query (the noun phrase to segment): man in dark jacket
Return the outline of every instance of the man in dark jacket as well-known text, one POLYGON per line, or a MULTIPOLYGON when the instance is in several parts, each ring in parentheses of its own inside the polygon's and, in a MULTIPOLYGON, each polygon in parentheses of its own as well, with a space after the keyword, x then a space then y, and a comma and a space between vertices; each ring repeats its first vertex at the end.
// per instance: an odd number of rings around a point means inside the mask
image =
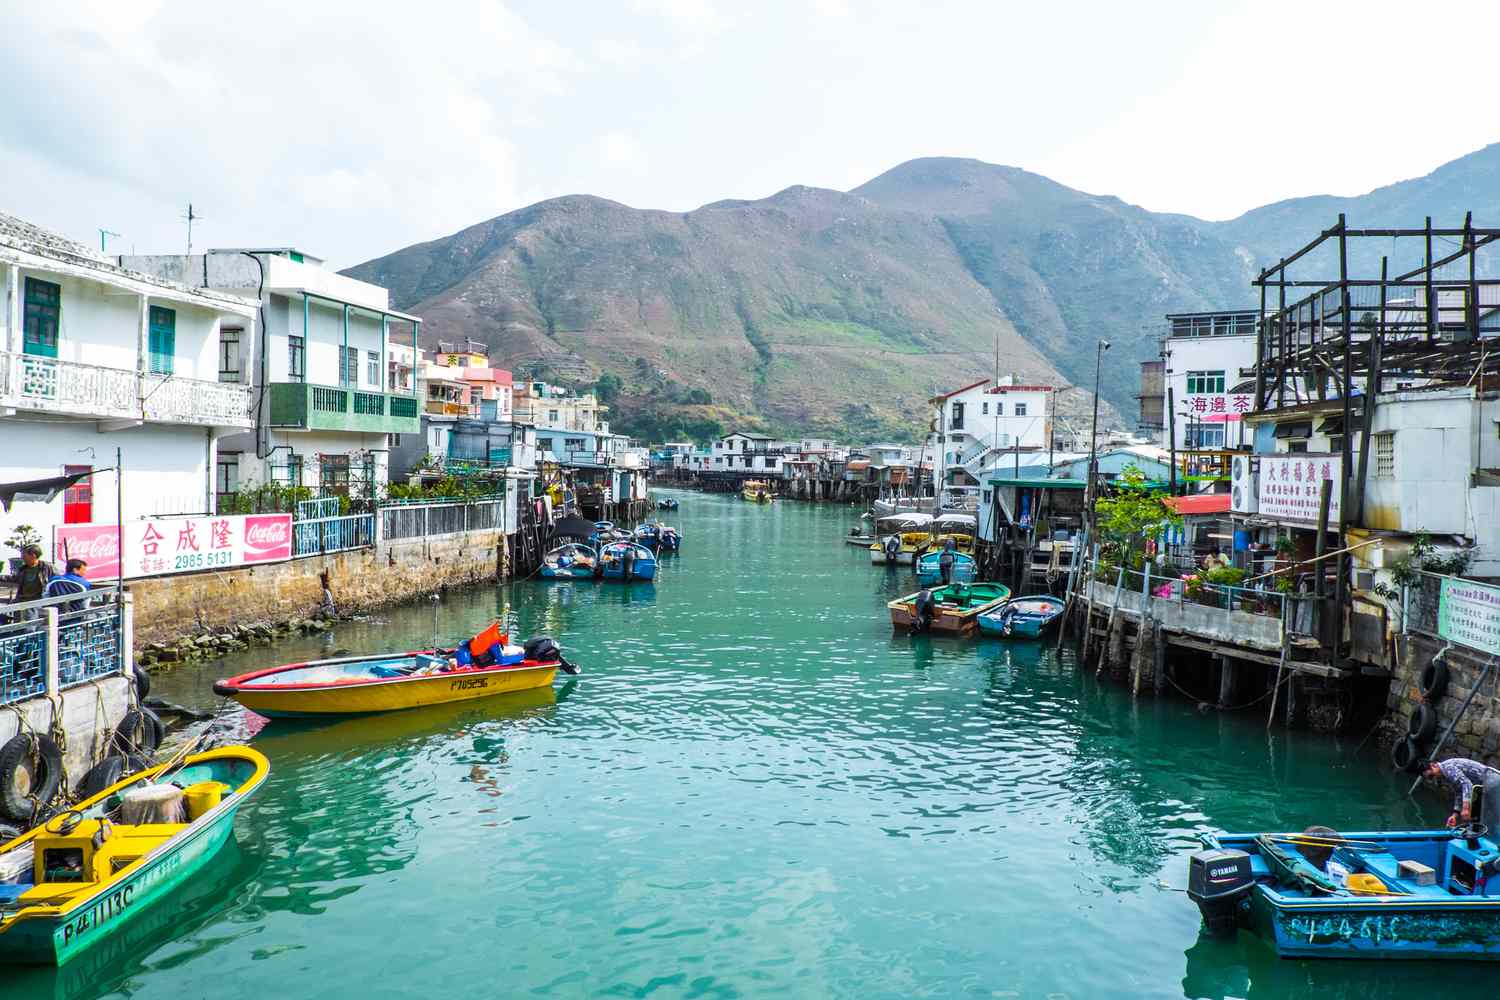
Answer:
POLYGON ((15 578, 15 590, 11 598, 11 603, 36 600, 43 598, 47 585, 53 576, 51 567, 41 559, 42 549, 34 544, 25 546, 22 551, 22 565, 15 578))

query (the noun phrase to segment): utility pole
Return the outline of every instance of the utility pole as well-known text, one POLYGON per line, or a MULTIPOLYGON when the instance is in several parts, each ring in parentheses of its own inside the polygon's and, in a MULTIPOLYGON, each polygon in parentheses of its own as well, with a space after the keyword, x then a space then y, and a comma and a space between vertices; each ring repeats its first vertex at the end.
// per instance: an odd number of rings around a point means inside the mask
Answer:
POLYGON ((120 237, 122 234, 103 228, 99 228, 98 231, 100 238, 100 250, 101 254, 107 253, 106 242, 108 237, 120 237))
POLYGON ((184 218, 187 225, 187 255, 192 256, 192 228, 194 220, 201 219, 201 216, 195 214, 193 205, 190 201, 187 206, 187 212, 184 218))

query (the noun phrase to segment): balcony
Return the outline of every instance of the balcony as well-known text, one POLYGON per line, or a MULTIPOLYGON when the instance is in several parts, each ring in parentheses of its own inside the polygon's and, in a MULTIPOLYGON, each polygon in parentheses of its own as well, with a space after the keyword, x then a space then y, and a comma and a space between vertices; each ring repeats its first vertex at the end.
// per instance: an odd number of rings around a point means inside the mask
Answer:
POLYGON ((270 425, 277 428, 364 433, 417 433, 420 428, 418 401, 415 397, 304 383, 273 383, 269 386, 270 425))
POLYGON ((251 387, 168 375, 141 375, 134 370, 118 369, 23 354, 0 353, 0 406, 95 419, 129 420, 249 429, 253 424, 251 387))

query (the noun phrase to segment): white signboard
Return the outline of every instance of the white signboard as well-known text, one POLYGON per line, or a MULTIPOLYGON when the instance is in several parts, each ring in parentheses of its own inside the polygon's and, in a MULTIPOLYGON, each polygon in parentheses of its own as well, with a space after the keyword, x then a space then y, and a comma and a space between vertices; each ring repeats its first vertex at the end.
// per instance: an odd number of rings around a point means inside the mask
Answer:
POLYGON ((261 514, 162 518, 125 522, 123 527, 108 523, 66 525, 56 529, 54 548, 60 560, 77 556, 88 561, 86 577, 91 580, 113 580, 120 571, 120 543, 124 546, 124 578, 134 578, 288 560, 293 555, 292 514, 261 514))
POLYGON ((1251 411, 1254 407, 1254 397, 1252 393, 1231 393, 1229 394, 1191 394, 1184 397, 1186 412, 1193 419, 1208 422, 1226 422, 1239 421, 1242 415, 1251 411))
POLYGON ((1298 521, 1316 524, 1319 515, 1321 484, 1324 479, 1331 481, 1329 522, 1336 525, 1339 515, 1342 484, 1341 471, 1341 456, 1328 454, 1288 453, 1259 455, 1258 508, 1260 516, 1277 520, 1298 521))
POLYGON ((1441 637, 1493 655, 1500 655, 1500 588, 1489 586, 1445 576, 1441 587, 1438 622, 1438 632, 1441 637))

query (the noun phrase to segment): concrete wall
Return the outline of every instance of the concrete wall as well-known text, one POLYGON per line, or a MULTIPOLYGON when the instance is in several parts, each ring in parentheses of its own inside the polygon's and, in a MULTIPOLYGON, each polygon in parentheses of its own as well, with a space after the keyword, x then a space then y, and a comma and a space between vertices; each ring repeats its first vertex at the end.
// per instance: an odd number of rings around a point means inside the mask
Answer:
POLYGON ((138 581, 128 585, 135 602, 135 643, 164 642, 216 628, 256 621, 277 621, 313 614, 322 600, 321 573, 327 570, 336 607, 342 614, 425 597, 439 588, 493 582, 501 572, 505 537, 500 532, 474 532, 387 543, 376 549, 364 549, 270 565, 138 581))
MULTIPOLYGON (((1179 449, 1185 447, 1190 419, 1185 415, 1188 371, 1224 371, 1226 396, 1238 384, 1244 381, 1239 374, 1241 368, 1254 364, 1256 356, 1255 336, 1212 336, 1170 338, 1163 344, 1167 354, 1164 375, 1164 390, 1171 386, 1176 414, 1175 442, 1179 449)), ((1225 447, 1233 448, 1251 441, 1251 430, 1240 421, 1232 421, 1217 425, 1225 428, 1225 447)), ((1167 432, 1164 427, 1159 444, 1168 448, 1167 432)))
MULTIPOLYGON (((1462 717, 1453 735, 1438 756, 1465 756, 1480 760, 1492 766, 1500 766, 1500 664, 1496 665, 1462 717)), ((1445 644, 1440 640, 1414 634, 1400 639, 1402 654, 1392 677, 1388 700, 1390 731, 1398 738, 1406 736, 1409 718, 1420 701, 1419 683, 1422 672, 1433 657, 1445 644)), ((1455 645, 1445 658, 1450 670, 1446 693, 1433 703, 1439 718, 1438 737, 1444 731, 1483 672, 1487 656, 1455 645)), ((1424 757, 1432 752, 1433 744, 1420 747, 1424 757)))
MULTIPOLYGON (((23 422, 0 421, 7 445, 0 449, 0 481, 11 482, 60 475, 65 465, 114 466, 116 445, 121 449, 124 470, 124 515, 127 520, 162 514, 198 513, 208 511, 208 491, 213 485, 208 431, 204 428, 179 425, 151 424, 100 434, 96 422, 28 420, 23 422)), ((63 522, 63 497, 58 497, 50 503, 16 502, 8 512, 0 511, 0 541, 18 524, 30 524, 41 530, 49 547, 52 527, 63 522)), ((116 515, 116 480, 114 471, 93 476, 93 521, 113 521, 116 515)))
MULTIPOLYGON (((104 755, 114 728, 122 720, 132 701, 133 681, 116 674, 65 690, 61 696, 62 719, 66 740, 64 764, 70 786, 75 788, 96 759, 104 755)), ((33 731, 50 734, 53 706, 46 698, 36 697, 10 706, 19 711, 33 731)), ((0 746, 17 734, 19 725, 17 712, 8 709, 0 712, 0 746)))
MULTIPOLYGON (((1241 611, 1216 608, 1189 601, 1154 597, 1150 599, 1152 617, 1163 629, 1204 639, 1247 646, 1267 652, 1280 652, 1282 640, 1282 619, 1241 611)), ((1114 582, 1093 581, 1090 593, 1097 609, 1106 609, 1117 602, 1114 582)), ((1122 611, 1140 615, 1147 599, 1138 591, 1128 589, 1128 583, 1119 591, 1118 606, 1122 611)))

